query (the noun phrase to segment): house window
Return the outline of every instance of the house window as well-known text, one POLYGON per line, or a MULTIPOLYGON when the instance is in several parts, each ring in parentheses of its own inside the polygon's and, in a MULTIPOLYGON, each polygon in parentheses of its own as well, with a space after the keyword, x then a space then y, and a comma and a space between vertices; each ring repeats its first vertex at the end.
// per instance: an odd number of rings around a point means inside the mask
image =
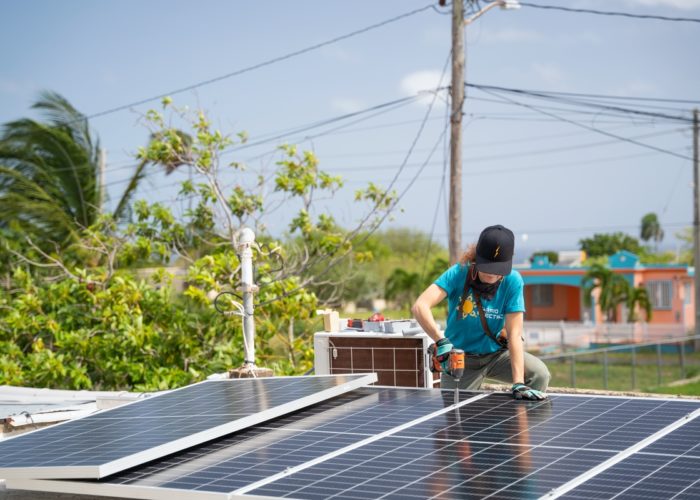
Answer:
POLYGON ((532 296, 533 306, 540 307, 548 307, 553 305, 553 285, 549 284, 544 284, 540 285, 532 285, 532 296))
POLYGON ((670 310, 672 307, 672 281, 668 280, 663 281, 659 280, 657 281, 648 281, 646 285, 653 309, 661 309, 670 310))
POLYGON ((684 304, 687 305, 691 304, 691 298, 692 292, 691 283, 685 283, 684 286, 684 304))

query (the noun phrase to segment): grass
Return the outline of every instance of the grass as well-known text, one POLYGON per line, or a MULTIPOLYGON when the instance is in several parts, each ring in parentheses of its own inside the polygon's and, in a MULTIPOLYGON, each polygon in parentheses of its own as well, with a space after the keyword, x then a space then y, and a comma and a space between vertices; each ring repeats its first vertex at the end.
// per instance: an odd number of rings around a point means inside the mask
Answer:
POLYGON ((682 374, 678 356, 664 354, 661 358, 661 365, 657 366, 657 355, 641 354, 636 356, 637 365, 633 368, 631 355, 621 353, 608 356, 607 383, 606 387, 604 367, 601 356, 578 357, 575 363, 575 384, 572 380, 572 367, 570 358, 545 361, 552 375, 551 386, 593 389, 604 389, 616 391, 627 391, 632 390, 673 394, 700 395, 700 383, 691 383, 681 386, 669 387, 665 385, 677 380, 694 376, 700 373, 700 353, 687 353, 685 361, 685 372, 682 374))
POLYGON ((700 396, 700 381, 696 381, 685 384, 671 387, 665 386, 654 388, 653 392, 657 393, 678 395, 691 396, 700 396))

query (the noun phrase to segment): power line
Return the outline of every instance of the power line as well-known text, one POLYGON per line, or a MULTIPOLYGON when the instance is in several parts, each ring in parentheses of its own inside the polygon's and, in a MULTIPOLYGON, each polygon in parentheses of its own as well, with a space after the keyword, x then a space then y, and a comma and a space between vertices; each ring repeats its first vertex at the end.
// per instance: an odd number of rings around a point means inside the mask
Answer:
POLYGON ((686 122, 690 123, 693 120, 687 117, 671 115, 615 106, 571 99, 567 99, 559 95, 546 91, 536 91, 521 89, 498 86, 473 84, 467 83, 466 86, 478 89, 483 91, 487 90, 491 90, 535 97, 557 101, 565 103, 596 108, 625 113, 638 114, 651 117, 686 122))
MULTIPOLYGON (((450 50, 444 64, 442 72, 438 83, 438 87, 435 91, 422 122, 419 127, 418 131, 397 171, 386 190, 387 195, 404 169, 416 146, 424 130, 438 96, 438 90, 442 88, 442 82, 447 70, 448 65, 453 51, 450 50)), ((402 196, 398 197, 390 208, 384 215, 381 221, 383 221, 395 207, 402 196)), ((433 155, 434 150, 430 153, 429 158, 433 155)), ((380 222, 377 227, 382 223, 380 222)))
POLYGON ((262 68, 321 48, 353 37, 406 18, 430 9, 434 9, 433 3, 430 5, 404 13, 394 17, 366 27, 299 50, 280 56, 219 76, 183 87, 151 97, 85 116, 84 119, 90 119, 121 111, 167 97, 185 92, 262 68))
MULTIPOLYGON (((338 116, 285 131, 274 136, 254 141, 250 141, 244 144, 229 149, 236 151, 279 140, 294 134, 300 133, 334 123, 375 111, 382 111, 382 112, 374 114, 366 118, 344 125, 348 126, 352 125, 386 112, 391 111, 416 100, 420 97, 420 94, 394 100, 367 108, 359 111, 338 116)), ((436 92, 440 90, 436 88, 436 92)))
MULTIPOLYGON (((520 158, 526 156, 535 156, 537 155, 557 153, 619 143, 619 139, 611 139, 613 140, 600 141, 561 147, 537 150, 522 151, 486 156, 465 158, 465 162, 473 163, 474 162, 482 162, 498 160, 508 158, 520 158)), ((395 165, 362 165, 364 166, 346 167, 332 169, 336 172, 370 170, 393 169, 395 165)), ((633 139, 656 137, 679 132, 679 129, 637 135, 629 139, 633 139)), ((417 164, 409 164, 406 166, 417 166, 417 164)))
POLYGON ((700 23, 700 19, 696 18, 678 17, 673 17, 654 15, 637 14, 624 12, 610 11, 602 11, 591 9, 572 8, 566 7, 548 5, 534 4, 522 1, 518 3, 523 6, 548 10, 555 10, 576 13, 582 13, 599 15, 624 17, 638 19, 659 20, 677 22, 689 22, 700 23))
POLYGON ((543 110, 535 106, 519 102, 486 89, 481 88, 480 91, 499 97, 519 106, 527 108, 537 112, 557 119, 561 121, 605 135, 626 142, 667 154, 673 156, 687 160, 692 160, 691 157, 668 150, 647 144, 631 139, 620 136, 606 131, 602 129, 571 120, 543 110))
MULTIPOLYGON (((591 231, 596 232, 637 229, 641 226, 637 224, 635 225, 623 225, 593 226, 567 227, 559 228, 535 229, 527 229, 513 228, 517 234, 526 234, 530 235, 535 234, 551 234, 583 232, 587 232, 591 231)), ((664 227, 675 228, 680 228, 692 226, 692 222, 671 222, 663 224, 664 227)), ((479 232, 465 232, 464 235, 478 236, 479 232)), ((443 237, 448 236, 444 233, 439 233, 435 235, 437 236, 443 237)))
MULTIPOLYGON (((360 111, 339 116, 317 122, 294 129, 290 129, 287 133, 280 134, 276 136, 235 147, 235 150, 229 149, 222 152, 221 155, 229 154, 232 152, 270 142, 283 138, 294 133, 301 132, 325 125, 330 124, 373 111, 379 110, 378 112, 354 121, 332 130, 336 130, 363 121, 399 108, 419 98, 420 94, 399 99, 380 104, 360 111)), ((107 183, 106 187, 128 182, 132 179, 129 178, 107 183)), ((248 159, 245 161, 251 161, 267 154, 274 153, 277 148, 270 151, 248 159)), ((143 178, 147 178, 158 173, 161 170, 154 170, 145 174, 143 178)), ((133 165, 127 165, 127 166, 110 169, 111 172, 133 167, 133 165)))
MULTIPOLYGON (((608 163, 637 158, 643 158, 659 154, 659 152, 646 152, 627 155, 569 162, 563 162, 542 165, 540 164, 523 167, 509 167, 497 169, 473 170, 466 172, 466 177, 470 177, 487 176, 505 174, 528 174, 535 171, 552 170, 557 170, 570 167, 587 166, 591 167, 600 164, 608 163)), ((440 175, 423 177, 423 181, 430 181, 443 179, 440 175)), ((347 180, 344 184, 361 184, 366 181, 360 180, 356 181, 352 180, 347 180)), ((438 165, 442 162, 431 162, 430 165, 438 165)), ((380 182, 384 179, 375 179, 380 182)), ((379 168, 374 168, 371 170, 379 170, 379 168)), ((411 167, 419 167, 416 164, 411 167)), ((384 168, 389 169, 390 167, 384 168)))

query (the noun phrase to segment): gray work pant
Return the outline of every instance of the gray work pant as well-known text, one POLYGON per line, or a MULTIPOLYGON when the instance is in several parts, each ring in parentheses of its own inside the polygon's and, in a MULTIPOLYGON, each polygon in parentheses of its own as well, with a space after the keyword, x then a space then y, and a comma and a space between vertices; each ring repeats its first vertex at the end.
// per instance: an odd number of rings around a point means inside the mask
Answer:
MULTIPOLYGON (((505 350, 482 356, 465 355, 465 371, 459 382, 459 388, 463 390, 478 390, 486 377, 506 383, 513 383, 509 350, 505 350)), ((524 384, 532 388, 543 392, 547 389, 551 375, 548 369, 542 361, 528 352, 524 352, 524 384)), ((443 373, 441 377, 441 389, 453 389, 458 385, 452 377, 443 373)))

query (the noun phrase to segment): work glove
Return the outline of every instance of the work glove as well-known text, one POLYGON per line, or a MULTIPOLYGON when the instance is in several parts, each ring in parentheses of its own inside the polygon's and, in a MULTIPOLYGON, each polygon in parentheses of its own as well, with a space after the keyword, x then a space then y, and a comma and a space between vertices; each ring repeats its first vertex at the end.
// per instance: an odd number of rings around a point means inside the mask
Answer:
POLYGON ((436 350, 436 358, 440 364, 443 372, 449 374, 449 367, 450 369, 449 360, 450 353, 455 348, 448 338, 444 337, 436 342, 437 349, 436 350))
POLYGON ((516 383, 512 385, 512 393, 514 398, 518 400, 543 400, 547 398, 546 394, 540 391, 531 388, 521 383, 516 383))

